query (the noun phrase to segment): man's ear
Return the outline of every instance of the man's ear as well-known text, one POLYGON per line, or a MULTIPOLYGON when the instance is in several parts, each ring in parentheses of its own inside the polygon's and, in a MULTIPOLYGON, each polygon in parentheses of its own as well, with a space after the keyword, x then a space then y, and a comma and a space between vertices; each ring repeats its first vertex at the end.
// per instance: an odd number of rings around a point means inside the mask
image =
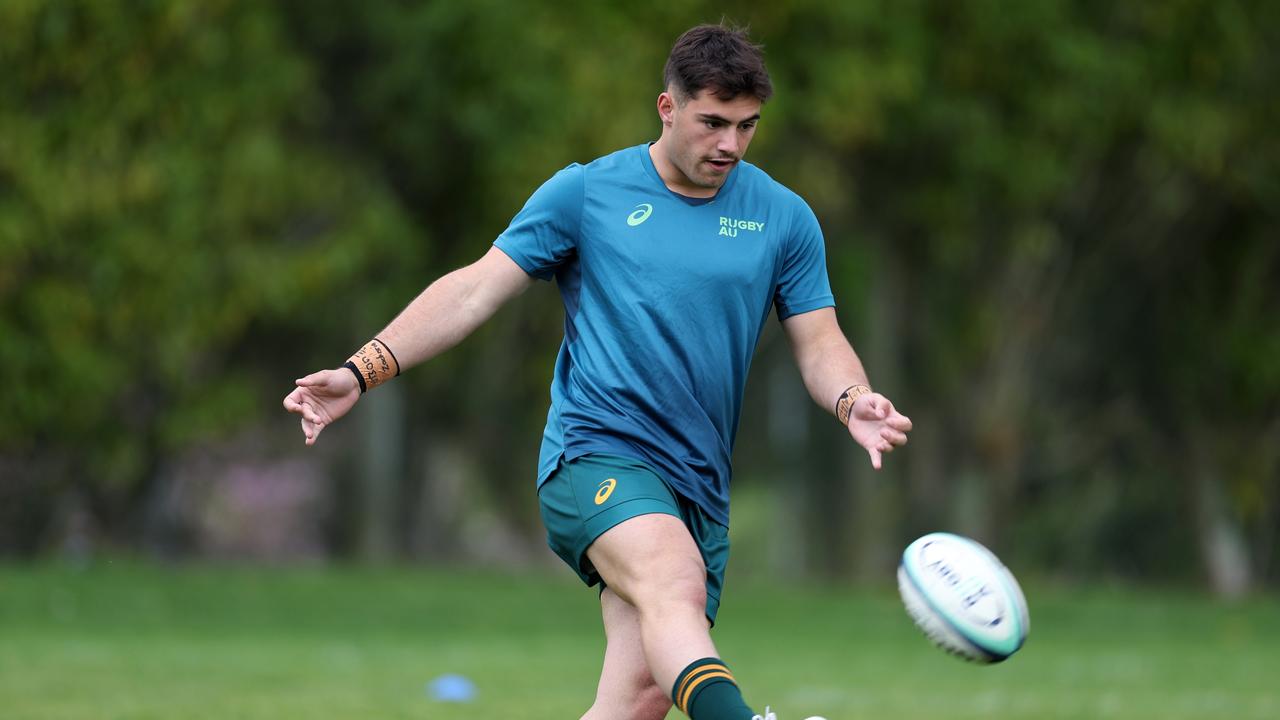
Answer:
POLYGON ((673 117, 676 104, 674 98, 670 92, 663 92, 658 96, 657 103, 657 108, 661 121, 664 126, 671 126, 673 122, 673 117))

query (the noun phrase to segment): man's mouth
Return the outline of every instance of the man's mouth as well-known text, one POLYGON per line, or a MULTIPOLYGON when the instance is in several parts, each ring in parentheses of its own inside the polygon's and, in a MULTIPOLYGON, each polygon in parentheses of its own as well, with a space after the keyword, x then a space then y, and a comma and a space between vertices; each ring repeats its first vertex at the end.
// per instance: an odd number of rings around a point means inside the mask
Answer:
POLYGON ((713 158, 706 161, 710 165, 718 170, 725 171, 731 168, 736 161, 734 158, 713 158))

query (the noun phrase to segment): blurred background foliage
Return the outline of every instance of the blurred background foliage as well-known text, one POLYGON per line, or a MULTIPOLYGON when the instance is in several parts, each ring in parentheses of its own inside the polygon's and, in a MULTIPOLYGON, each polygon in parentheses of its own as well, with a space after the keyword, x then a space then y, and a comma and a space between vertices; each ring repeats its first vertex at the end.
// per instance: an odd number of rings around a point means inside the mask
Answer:
MULTIPOLYGON (((657 137, 654 103, 667 50, 684 28, 723 17, 717 3, 336 2, 9 0, 0 6, 0 482, 0 556, 140 550, 170 556, 287 560, 350 557, 522 563, 545 561, 531 484, 562 312, 553 288, 531 290, 456 350, 372 395, 309 451, 278 403, 298 375, 340 362, 436 276, 478 257, 538 184, 559 168, 657 137)), ((912 442, 877 476, 822 408, 810 407, 775 326, 762 339, 737 447, 736 572, 762 568, 838 577, 881 577, 914 534, 949 528, 987 541, 1017 569, 1058 577, 1198 583, 1229 596, 1280 582, 1280 134, 1280 5, 1242 0, 1113 3, 1085 0, 788 2, 739 3, 731 12, 763 45, 777 89, 748 158, 808 199, 823 223, 841 320, 879 387, 916 421, 912 442)))

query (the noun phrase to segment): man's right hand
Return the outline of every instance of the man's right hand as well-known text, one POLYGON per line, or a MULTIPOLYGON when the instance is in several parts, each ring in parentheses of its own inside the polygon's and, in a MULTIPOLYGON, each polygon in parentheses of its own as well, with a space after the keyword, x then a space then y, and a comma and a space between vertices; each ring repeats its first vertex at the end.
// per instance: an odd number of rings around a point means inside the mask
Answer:
POLYGON ((347 367, 316 372, 295 381, 297 386, 282 402, 286 410, 301 416, 301 425, 307 445, 313 445, 322 430, 343 416, 355 405, 361 394, 357 379, 347 367))

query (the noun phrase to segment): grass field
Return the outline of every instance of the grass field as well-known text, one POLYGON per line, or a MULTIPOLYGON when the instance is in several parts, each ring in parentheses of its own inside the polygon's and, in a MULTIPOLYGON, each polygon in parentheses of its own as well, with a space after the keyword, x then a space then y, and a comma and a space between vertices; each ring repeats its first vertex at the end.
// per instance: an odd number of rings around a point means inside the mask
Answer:
MULTIPOLYGON (((395 569, 260 570, 156 567, 105 562, 83 572, 57 567, 0 567, 0 717, 9 720, 82 718, 129 719, 456 718, 558 720, 577 718, 593 691, 602 643, 593 594, 558 578, 395 569), (463 705, 434 703, 425 690, 432 677, 461 672, 478 685, 476 701, 463 705)), ((970 718, 1274 719, 1280 716, 1280 605, 1273 597, 1227 607, 1187 594, 1027 588, 1034 621, 1030 643, 1008 663, 993 667, 973 667, 932 648, 909 623, 889 585, 877 592, 731 586, 715 639, 754 704, 771 704, 787 720, 822 714, 832 720, 970 718)))

